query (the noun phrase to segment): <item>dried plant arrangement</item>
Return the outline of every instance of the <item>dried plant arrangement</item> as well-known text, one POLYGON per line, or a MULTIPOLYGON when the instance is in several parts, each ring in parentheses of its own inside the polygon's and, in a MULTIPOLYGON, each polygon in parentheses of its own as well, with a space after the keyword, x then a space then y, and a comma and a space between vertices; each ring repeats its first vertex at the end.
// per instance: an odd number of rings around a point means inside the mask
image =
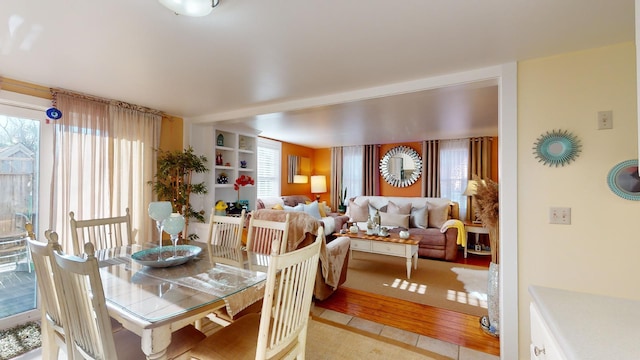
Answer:
POLYGON ((498 264, 499 254, 499 191, 498 184, 492 180, 482 180, 476 176, 472 178, 478 182, 477 191, 474 196, 477 204, 476 211, 477 216, 488 229, 489 227, 492 255, 492 262, 498 264))

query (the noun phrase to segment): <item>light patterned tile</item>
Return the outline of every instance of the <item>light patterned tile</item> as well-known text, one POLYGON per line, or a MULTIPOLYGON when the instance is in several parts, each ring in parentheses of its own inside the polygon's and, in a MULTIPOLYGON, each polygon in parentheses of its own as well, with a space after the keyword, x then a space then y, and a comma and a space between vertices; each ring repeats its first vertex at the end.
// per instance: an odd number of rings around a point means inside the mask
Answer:
POLYGON ((388 326, 384 326, 380 334, 380 335, 414 346, 416 346, 419 336, 418 334, 414 333, 404 330, 388 326))
POLYGON ((500 360, 499 356, 496 356, 488 354, 467 348, 463 347, 460 347, 460 355, 459 360, 500 360))
POLYGON ((453 359, 458 359, 459 351, 459 346, 455 344, 450 343, 440 340, 420 335, 416 347, 427 350, 453 359))
POLYGON ((378 335, 380 334, 384 326, 384 325, 368 320, 356 317, 352 317, 354 318, 348 323, 348 326, 352 327, 378 335))
POLYGON ((353 317, 342 313, 327 309, 320 315, 320 319, 321 318, 341 324, 345 325, 349 323, 353 317))

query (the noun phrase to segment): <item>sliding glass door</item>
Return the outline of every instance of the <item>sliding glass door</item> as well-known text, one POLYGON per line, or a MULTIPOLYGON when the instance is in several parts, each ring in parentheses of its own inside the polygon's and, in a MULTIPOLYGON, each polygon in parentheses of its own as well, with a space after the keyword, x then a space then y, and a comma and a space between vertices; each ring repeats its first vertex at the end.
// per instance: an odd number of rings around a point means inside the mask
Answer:
MULTIPOLYGON (((46 206, 40 206, 44 187, 40 187, 43 142, 42 135, 45 122, 41 119, 45 118, 43 99, 24 98, 20 101, 8 100, 0 94, 0 329, 5 328, 31 320, 39 320, 36 278, 32 266, 26 240, 28 224, 32 224, 33 232, 39 240, 44 219, 47 227, 49 213, 46 206)), ((50 150, 51 139, 44 142, 50 150)), ((50 173, 51 166, 47 164, 45 172, 50 173)), ((51 153, 47 157, 47 163, 53 158, 51 153)), ((50 125, 45 132, 52 133, 50 125)), ((47 199, 49 191, 45 190, 45 194, 47 199)))

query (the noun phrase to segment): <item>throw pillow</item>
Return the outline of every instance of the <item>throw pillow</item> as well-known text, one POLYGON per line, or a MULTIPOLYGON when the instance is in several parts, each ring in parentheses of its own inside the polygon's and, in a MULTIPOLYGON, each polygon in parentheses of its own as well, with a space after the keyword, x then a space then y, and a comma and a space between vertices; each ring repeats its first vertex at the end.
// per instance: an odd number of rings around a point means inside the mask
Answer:
POLYGON ((388 213, 399 214, 410 214, 411 210, 411 203, 406 204, 402 205, 398 205, 391 201, 389 201, 387 207, 387 211, 388 213))
MULTIPOLYGON (((326 205, 326 201, 322 201, 324 202, 318 204, 318 209, 321 217, 323 218, 327 216, 326 213, 325 209, 326 205)), ((307 201, 304 203, 308 205, 312 203, 311 201, 307 201)))
POLYGON ((272 209, 275 210, 284 210, 283 206, 281 204, 277 204, 273 206, 272 209))
POLYGON ((428 217, 428 208, 425 204, 425 206, 421 208, 412 208, 410 216, 410 228, 426 228, 429 226, 428 217))
POLYGON ((304 204, 299 204, 295 206, 291 206, 285 205, 283 207, 285 211, 304 211, 304 207, 303 209, 304 204))
POLYGON ((349 200, 349 214, 352 221, 357 222, 363 222, 367 221, 368 216, 369 212, 369 203, 367 199, 362 205, 356 204, 353 200, 349 200))
POLYGON ((428 206, 428 221, 429 227, 434 227, 439 228, 448 220, 449 214, 449 204, 437 206, 428 206))
POLYGON ((308 214, 319 220, 321 219, 321 217, 319 209, 319 205, 317 201, 313 201, 313 202, 307 205, 305 203, 303 206, 303 211, 308 214))
POLYGON ((396 227, 409 228, 409 220, 410 214, 396 214, 385 212, 380 212, 381 222, 380 220, 382 226, 396 227))

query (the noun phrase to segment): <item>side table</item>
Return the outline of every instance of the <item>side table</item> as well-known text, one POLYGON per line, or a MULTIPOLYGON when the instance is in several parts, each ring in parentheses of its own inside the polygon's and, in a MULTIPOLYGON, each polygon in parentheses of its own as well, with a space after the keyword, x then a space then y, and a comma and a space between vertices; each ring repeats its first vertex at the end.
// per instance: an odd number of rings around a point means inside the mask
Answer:
POLYGON ((489 234, 489 229, 485 227, 480 223, 476 223, 465 221, 464 225, 468 235, 467 246, 464 247, 464 258, 467 258, 467 253, 479 255, 491 255, 491 250, 475 250, 475 246, 471 249, 469 249, 470 244, 469 243, 469 238, 471 233, 475 234, 475 241, 474 245, 479 245, 479 238, 480 234, 489 234))

